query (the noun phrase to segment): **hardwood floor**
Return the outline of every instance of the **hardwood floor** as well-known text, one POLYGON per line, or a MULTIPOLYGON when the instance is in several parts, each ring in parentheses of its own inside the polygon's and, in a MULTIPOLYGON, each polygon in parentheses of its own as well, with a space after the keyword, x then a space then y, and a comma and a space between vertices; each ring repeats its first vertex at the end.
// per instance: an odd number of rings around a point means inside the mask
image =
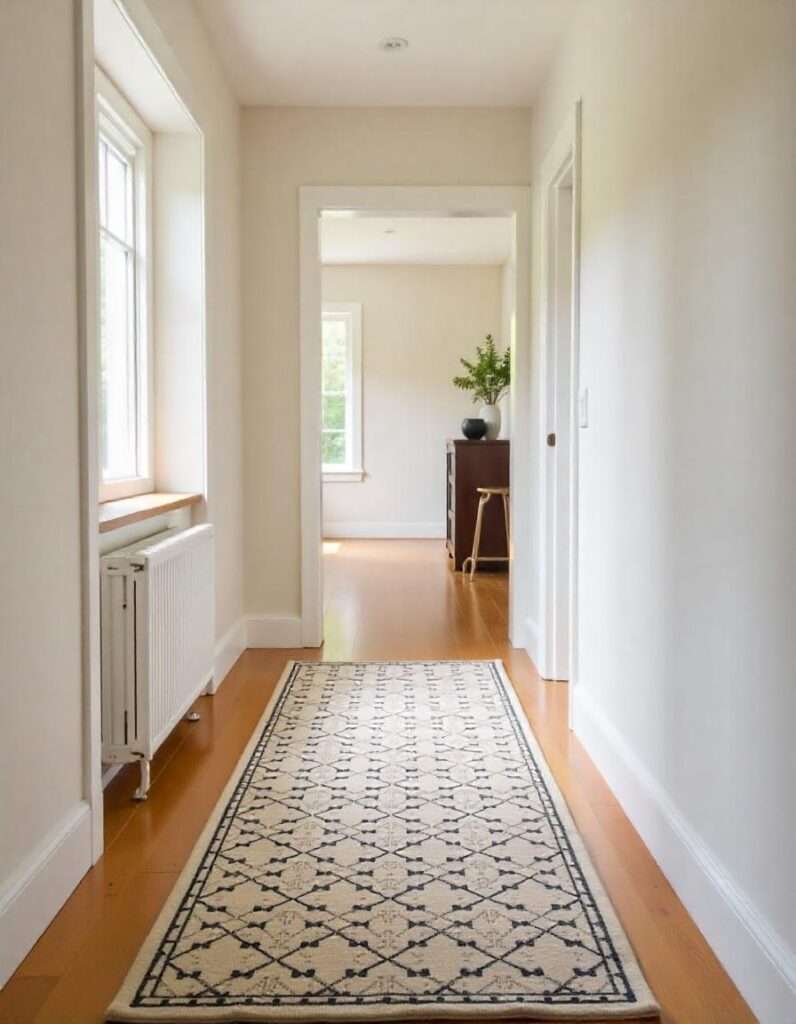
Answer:
POLYGON ((506 576, 484 574, 471 583, 448 571, 442 541, 341 541, 325 545, 326 643, 320 651, 252 650, 245 652, 215 696, 198 700, 199 724, 180 723, 153 763, 151 796, 143 805, 130 801, 137 782, 137 771, 126 768, 106 790, 105 855, 81 883, 0 995, 0 1020, 5 1024, 93 1024, 100 1021, 179 873, 288 660, 502 658, 570 809, 659 1001, 667 1024, 744 1024, 755 1020, 575 737, 567 730, 567 685, 542 683, 526 655, 509 647, 506 640, 506 576))

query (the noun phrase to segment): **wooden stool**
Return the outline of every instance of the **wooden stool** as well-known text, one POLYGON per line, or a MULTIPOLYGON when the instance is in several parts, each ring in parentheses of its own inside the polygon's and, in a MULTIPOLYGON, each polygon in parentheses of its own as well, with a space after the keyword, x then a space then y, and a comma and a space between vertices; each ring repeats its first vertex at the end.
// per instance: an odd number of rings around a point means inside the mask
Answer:
POLYGON ((480 496, 477 512, 472 553, 462 564, 462 572, 467 574, 467 562, 472 563, 469 575, 472 581, 479 561, 484 562, 509 562, 509 557, 489 557, 479 556, 483 515, 484 508, 493 496, 498 496, 502 497, 506 534, 507 552, 510 552, 510 508, 509 499, 510 491, 509 487, 477 487, 477 491, 480 496))

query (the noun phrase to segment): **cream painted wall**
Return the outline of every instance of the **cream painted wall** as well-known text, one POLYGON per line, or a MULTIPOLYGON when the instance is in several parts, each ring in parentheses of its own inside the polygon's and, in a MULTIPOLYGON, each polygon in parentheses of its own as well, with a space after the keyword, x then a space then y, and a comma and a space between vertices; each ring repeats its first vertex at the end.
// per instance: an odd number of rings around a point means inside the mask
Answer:
MULTIPOLYGON (((205 240, 206 276, 208 520, 215 524, 216 568, 216 632, 219 640, 241 619, 242 605, 243 554, 242 539, 242 437, 240 243, 240 171, 239 158, 240 112, 203 25, 190 0, 137 0, 144 3, 156 21, 165 43, 171 48, 191 88, 191 100, 200 116, 204 140, 206 205, 205 240)), ((127 0, 135 11, 136 0, 127 0)))
POLYGON ((403 185, 528 184, 529 117, 527 110, 447 109, 333 109, 250 108, 242 113, 243 255, 245 378, 244 382, 246 606, 251 613, 295 617, 300 609, 299 395, 298 188, 301 184, 403 185))
POLYGON ((33 850, 72 813, 82 799, 82 705, 78 402, 75 91, 73 7, 68 0, 31 4, 25 0, 5 0, 0 6, 0 95, 14 100, 0 104, 0 216, 3 238, 0 248, 0 479, 0 662, 3 677, 0 722, 0 893, 33 850))
POLYGON ((153 191, 154 339, 155 456, 155 489, 165 492, 204 492, 206 487, 206 437, 205 354, 203 350, 204 274, 202 255, 202 141, 199 132, 159 133, 154 134, 152 183, 153 191))
POLYGON ((793 735, 796 724, 796 601, 795 348, 796 160, 793 107, 796 96, 796 4, 774 0, 670 0, 666 3, 605 0, 585 5, 534 110, 533 159, 534 174, 578 96, 583 99, 582 216, 582 384, 590 389, 590 426, 581 432, 580 659, 576 728, 761 1020, 775 1024, 796 1020, 794 954, 796 947, 796 760, 793 735))
MULTIPOLYGON (((501 349, 516 345, 516 280, 517 274, 515 257, 511 257, 500 269, 501 303, 500 332, 494 336, 499 340, 501 349)), ((511 395, 509 390, 500 403, 501 413, 501 427, 500 438, 511 439, 511 395)))
MULTIPOLYGON (((74 4, 69 0, 5 0, 0 5, 0 94, 13 99, 0 108, 0 213, 4 230, 0 254, 0 340, 3 368, 0 378, 0 523, 0 661, 3 670, 0 759, 0 984, 14 967, 91 860, 89 814, 83 801, 83 745, 81 631, 77 294, 77 201, 75 120, 77 64, 74 4)), ((201 113, 205 138, 208 375, 209 515, 216 524, 219 635, 240 617, 242 568, 240 297, 238 110, 190 0, 126 0, 135 17, 153 11, 157 46, 171 45, 201 113)))
POLYGON ((445 439, 460 436, 460 420, 477 412, 466 395, 452 386, 451 379, 460 370, 459 357, 469 355, 488 332, 499 338, 501 326, 501 266, 356 265, 324 267, 322 277, 325 302, 361 302, 363 318, 363 463, 366 475, 362 482, 323 484, 324 521, 331 535, 341 536, 340 525, 391 524, 382 535, 395 536, 395 523, 418 536, 445 536, 445 439))

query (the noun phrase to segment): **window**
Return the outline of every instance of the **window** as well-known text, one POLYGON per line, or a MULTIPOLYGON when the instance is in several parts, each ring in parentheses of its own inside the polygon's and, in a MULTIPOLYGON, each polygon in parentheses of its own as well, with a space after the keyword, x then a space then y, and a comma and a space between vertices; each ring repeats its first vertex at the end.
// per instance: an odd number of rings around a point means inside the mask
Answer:
POLYGON ((324 478, 337 481, 363 479, 361 418, 362 401, 361 372, 361 305, 356 303, 324 304, 322 319, 322 422, 321 445, 324 478))
POLYGON ((100 282, 99 305, 99 423, 100 501, 152 491, 151 359, 148 346, 151 335, 148 304, 149 242, 148 218, 150 157, 148 133, 139 118, 109 82, 98 71, 98 201, 100 282))

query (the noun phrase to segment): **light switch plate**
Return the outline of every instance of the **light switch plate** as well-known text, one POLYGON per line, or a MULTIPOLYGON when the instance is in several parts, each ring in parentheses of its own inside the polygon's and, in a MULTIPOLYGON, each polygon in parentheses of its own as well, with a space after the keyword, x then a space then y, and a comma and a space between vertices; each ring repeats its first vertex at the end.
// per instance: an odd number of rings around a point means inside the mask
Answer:
POLYGON ((582 429, 588 428, 589 424, 589 388, 582 388, 579 393, 578 406, 579 427, 582 429))

